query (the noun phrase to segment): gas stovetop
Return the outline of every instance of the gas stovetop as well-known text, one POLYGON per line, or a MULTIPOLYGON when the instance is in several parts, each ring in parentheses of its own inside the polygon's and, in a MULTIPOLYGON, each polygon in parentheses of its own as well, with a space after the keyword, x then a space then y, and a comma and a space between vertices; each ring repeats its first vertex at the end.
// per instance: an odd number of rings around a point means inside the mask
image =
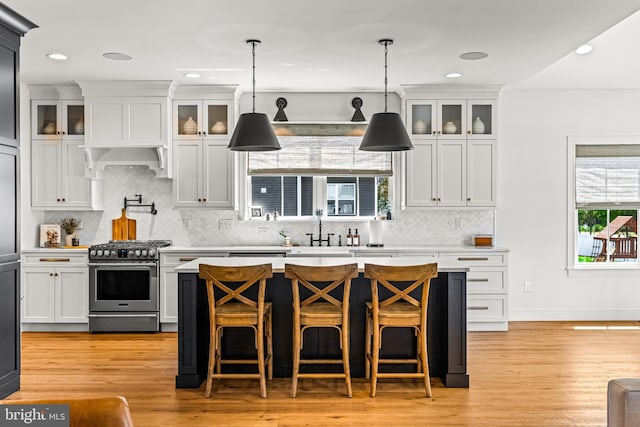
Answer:
POLYGON ((169 246, 172 242, 168 240, 113 240, 107 243, 92 245, 89 249, 89 259, 93 261, 107 261, 111 262, 124 261, 153 261, 159 259, 157 248, 169 246))

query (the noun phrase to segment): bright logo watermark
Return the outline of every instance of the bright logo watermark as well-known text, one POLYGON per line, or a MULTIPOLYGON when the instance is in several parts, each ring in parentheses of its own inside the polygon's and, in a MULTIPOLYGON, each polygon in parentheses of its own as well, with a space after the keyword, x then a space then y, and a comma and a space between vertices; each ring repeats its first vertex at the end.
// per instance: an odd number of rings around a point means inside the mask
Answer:
POLYGON ((0 406, 0 427, 34 426, 41 427, 69 427, 69 404, 6 404, 0 406))

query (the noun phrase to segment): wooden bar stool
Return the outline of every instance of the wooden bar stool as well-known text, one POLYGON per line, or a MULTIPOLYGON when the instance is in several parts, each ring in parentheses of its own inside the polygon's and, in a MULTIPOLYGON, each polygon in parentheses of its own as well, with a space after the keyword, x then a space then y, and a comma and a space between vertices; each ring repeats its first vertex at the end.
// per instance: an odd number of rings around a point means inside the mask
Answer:
POLYGON ((267 398, 266 386, 265 363, 268 371, 268 378, 272 379, 273 374, 272 347, 272 322, 271 303, 265 302, 266 280, 273 277, 271 264, 240 267, 225 267, 200 264, 199 269, 199 276, 206 281, 210 323, 210 343, 208 369, 205 396, 210 397, 213 378, 260 378, 261 397, 267 398), (251 327, 255 333, 255 344, 257 351, 257 359, 222 359, 221 344, 222 333, 224 327, 251 327), (246 373, 222 373, 222 364, 258 364, 258 374, 246 373), (252 288, 258 282, 257 298, 251 299, 243 294, 252 288), (215 295, 215 289, 220 290, 223 296, 216 300, 215 295), (267 351, 265 356, 264 338, 266 334, 267 351))
POLYGON ((293 302, 293 367, 291 397, 296 397, 299 378, 344 378, 346 383, 348 397, 352 397, 352 392, 349 359, 349 298, 352 279, 358 276, 357 263, 345 265, 316 267, 285 264, 285 277, 292 280, 293 302), (303 333, 309 328, 336 328, 340 336, 340 345, 342 352, 342 359, 301 359, 301 352, 303 345, 303 333), (300 364, 343 364, 343 373, 300 373, 300 364), (342 295, 336 295, 342 285, 342 295))
POLYGON ((423 378, 427 398, 432 396, 429 372, 427 345, 427 314, 430 279, 437 277, 437 263, 412 266, 384 266, 372 264, 365 264, 365 277, 371 280, 372 301, 366 303, 365 377, 371 379, 371 397, 375 397, 378 378, 423 378), (417 338, 417 353, 415 358, 380 359, 381 338, 383 330, 389 327, 414 328, 417 338), (391 373, 379 373, 379 364, 417 364, 417 372, 391 373), (420 301, 411 296, 411 292, 420 292, 420 301))

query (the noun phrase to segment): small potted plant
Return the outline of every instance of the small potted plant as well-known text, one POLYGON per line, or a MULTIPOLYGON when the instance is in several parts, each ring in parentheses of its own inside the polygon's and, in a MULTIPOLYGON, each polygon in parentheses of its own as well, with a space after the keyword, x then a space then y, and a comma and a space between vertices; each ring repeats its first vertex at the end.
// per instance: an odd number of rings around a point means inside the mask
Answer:
POLYGON ((65 231, 66 235, 66 246, 73 246, 73 241, 75 237, 75 233, 79 226, 79 221, 74 218, 63 218, 61 221, 61 228, 65 231))
POLYGON ((282 230, 278 233, 284 238, 284 246, 291 246, 291 238, 286 234, 284 230, 282 230))

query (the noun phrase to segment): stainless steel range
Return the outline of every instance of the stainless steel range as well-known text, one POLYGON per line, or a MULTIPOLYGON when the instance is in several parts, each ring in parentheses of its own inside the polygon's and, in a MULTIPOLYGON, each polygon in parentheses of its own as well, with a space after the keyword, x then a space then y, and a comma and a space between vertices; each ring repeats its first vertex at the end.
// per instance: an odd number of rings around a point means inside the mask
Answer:
POLYGON ((158 283, 159 267, 159 258, 158 249, 172 244, 170 240, 140 241, 115 241, 91 246, 89 250, 89 330, 93 332, 152 332, 159 331, 159 287, 158 283))

